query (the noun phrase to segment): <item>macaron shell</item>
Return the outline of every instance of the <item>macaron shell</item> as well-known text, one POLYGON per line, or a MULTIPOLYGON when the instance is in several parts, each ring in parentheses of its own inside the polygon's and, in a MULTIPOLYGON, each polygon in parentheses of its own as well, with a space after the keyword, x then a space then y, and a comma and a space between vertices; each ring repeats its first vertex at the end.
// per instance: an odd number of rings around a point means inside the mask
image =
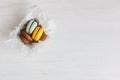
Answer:
POLYGON ((29 33, 29 30, 31 26, 34 21, 33 19, 29 21, 26 28, 26 32, 29 33))
POLYGON ((46 40, 47 36, 47 35, 44 31, 40 39, 40 41, 42 41, 46 40))
POLYGON ((32 39, 35 41, 39 41, 43 33, 43 27, 42 29, 39 25, 38 28, 37 26, 33 32, 32 37, 32 39))
POLYGON ((36 27, 34 31, 33 30, 32 39, 34 40, 36 35, 40 28, 41 27, 36 27))
POLYGON ((31 42, 33 41, 31 37, 28 33, 23 30, 22 29, 21 33, 25 38, 31 42))
POLYGON ((39 41, 43 33, 43 28, 40 28, 36 35, 34 39, 35 41, 39 41))
POLYGON ((21 40, 24 44, 30 44, 31 42, 25 38, 21 33, 20 36, 19 36, 21 40))
POLYGON ((33 34, 32 33, 37 26, 37 22, 33 22, 33 23, 30 28, 29 30, 29 34, 33 34))

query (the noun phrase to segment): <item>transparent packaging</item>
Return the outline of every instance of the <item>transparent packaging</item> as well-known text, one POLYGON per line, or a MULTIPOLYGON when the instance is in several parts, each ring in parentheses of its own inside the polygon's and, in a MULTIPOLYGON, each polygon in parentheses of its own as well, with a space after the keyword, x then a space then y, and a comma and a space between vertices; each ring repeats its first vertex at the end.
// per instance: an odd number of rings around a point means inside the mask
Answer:
POLYGON ((45 47, 46 47, 45 44, 48 40, 49 42, 49 40, 54 32, 55 24, 54 22, 45 15, 45 13, 43 13, 39 6, 36 6, 28 10, 28 13, 20 23, 18 26, 16 26, 14 30, 9 33, 9 39, 3 42, 7 45, 7 46, 15 49, 18 49, 20 52, 21 53, 25 55, 29 53, 35 53, 39 51, 45 47), (41 41, 38 43, 32 43, 31 45, 27 45, 23 43, 20 39, 18 35, 20 32, 20 31, 26 23, 27 22, 32 19, 34 19, 34 18, 38 20, 39 24, 40 25, 42 26, 44 30, 48 37, 47 38, 45 41, 41 41))

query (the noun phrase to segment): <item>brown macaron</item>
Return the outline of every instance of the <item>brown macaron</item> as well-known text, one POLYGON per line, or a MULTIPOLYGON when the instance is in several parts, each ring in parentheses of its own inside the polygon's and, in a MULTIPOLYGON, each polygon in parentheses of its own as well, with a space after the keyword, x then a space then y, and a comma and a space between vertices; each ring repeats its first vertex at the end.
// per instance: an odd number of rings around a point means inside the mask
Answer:
POLYGON ((46 40, 47 36, 47 35, 44 31, 40 39, 42 41, 46 40))
POLYGON ((21 30, 21 32, 19 36, 22 41, 26 44, 31 44, 33 41, 30 35, 26 32, 24 31, 26 30, 21 30))

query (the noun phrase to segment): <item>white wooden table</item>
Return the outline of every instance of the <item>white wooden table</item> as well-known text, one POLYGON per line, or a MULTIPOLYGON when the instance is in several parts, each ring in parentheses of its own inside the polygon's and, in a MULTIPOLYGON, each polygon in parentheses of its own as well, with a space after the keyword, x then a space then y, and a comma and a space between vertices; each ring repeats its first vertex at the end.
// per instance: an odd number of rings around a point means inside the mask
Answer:
POLYGON ((118 0, 1 0, 0 3, 0 42, 1 40, 0 47, 0 80, 120 80, 120 1, 118 0), (49 16, 53 18, 57 25, 56 30, 54 35, 55 37, 54 39, 50 41, 50 46, 46 47, 45 49, 38 53, 30 54, 28 56, 24 57, 24 56, 20 54, 15 50, 7 47, 1 42, 8 38, 8 35, 9 31, 14 29, 16 27, 13 27, 19 24, 19 23, 25 15, 27 10, 30 6, 35 4, 39 4, 44 12, 49 16))

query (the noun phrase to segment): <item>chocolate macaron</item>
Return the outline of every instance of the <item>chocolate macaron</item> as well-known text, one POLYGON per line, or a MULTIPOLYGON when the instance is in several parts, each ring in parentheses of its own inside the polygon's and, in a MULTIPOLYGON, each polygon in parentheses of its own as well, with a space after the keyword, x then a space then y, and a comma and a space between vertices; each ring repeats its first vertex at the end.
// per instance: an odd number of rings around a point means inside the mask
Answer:
POLYGON ((46 40, 47 36, 47 35, 44 31, 40 39, 40 41, 42 41, 46 40))
POLYGON ((31 37, 25 30, 21 30, 20 35, 19 36, 22 41, 26 44, 31 44, 33 41, 31 37))

